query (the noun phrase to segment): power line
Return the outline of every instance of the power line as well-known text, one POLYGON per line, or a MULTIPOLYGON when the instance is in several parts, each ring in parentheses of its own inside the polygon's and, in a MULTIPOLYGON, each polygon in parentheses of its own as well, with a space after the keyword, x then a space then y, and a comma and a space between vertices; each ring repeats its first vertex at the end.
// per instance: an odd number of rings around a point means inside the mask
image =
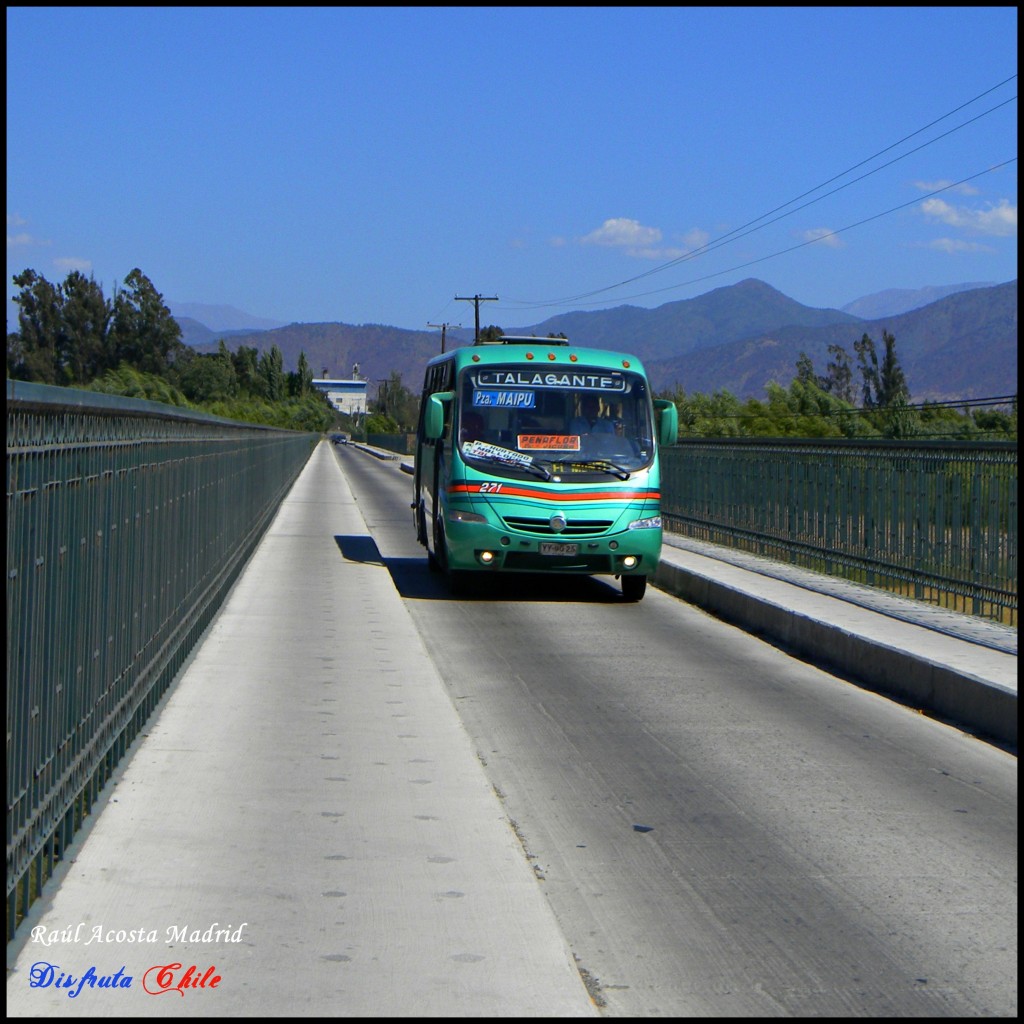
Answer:
MULTIPOLYGON (((1014 157, 958 181, 854 223, 756 259, 713 273, 646 292, 621 297, 620 301, 645 297, 699 283, 752 266, 791 252, 809 245, 817 244, 825 238, 830 238, 924 201, 925 200, 1016 162, 1018 158, 1014 157)), ((602 299, 580 305, 598 305, 602 299)), ((547 305, 539 302, 538 306, 547 305)))
MULTIPOLYGON (((731 241, 735 241, 824 199, 870 176, 990 114, 1016 99, 1016 95, 977 115, 925 143, 833 190, 764 224, 759 223, 819 190, 913 138, 1013 80, 1018 76, 1013 75, 915 131, 787 202, 706 244, 692 251, 633 277, 599 289, 564 298, 531 302, 525 300, 515 308, 539 308, 579 301, 629 284, 705 254, 731 241)), ((693 282, 684 282, 671 288, 682 287, 693 282)), ((917 197, 916 202, 930 197, 917 197)), ((643 296, 626 296, 632 298, 643 296)))

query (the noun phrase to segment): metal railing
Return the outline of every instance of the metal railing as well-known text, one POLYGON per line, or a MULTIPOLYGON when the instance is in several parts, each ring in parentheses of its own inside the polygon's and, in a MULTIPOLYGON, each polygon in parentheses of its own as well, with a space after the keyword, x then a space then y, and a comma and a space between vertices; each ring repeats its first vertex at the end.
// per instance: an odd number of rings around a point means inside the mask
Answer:
POLYGON ((662 512, 669 531, 799 565, 1012 625, 1017 622, 1017 446, 1015 442, 875 441, 682 438, 678 445, 662 450, 662 512))
POLYGON ((7 393, 7 865, 8 939, 38 894, 119 761, 205 629, 311 453, 318 436, 232 422, 155 403, 8 380, 7 393))

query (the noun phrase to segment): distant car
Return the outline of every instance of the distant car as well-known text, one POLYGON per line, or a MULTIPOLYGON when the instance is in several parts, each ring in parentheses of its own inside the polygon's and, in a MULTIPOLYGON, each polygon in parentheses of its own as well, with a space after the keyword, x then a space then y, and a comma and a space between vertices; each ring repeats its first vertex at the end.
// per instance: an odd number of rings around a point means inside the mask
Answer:
POLYGON ((331 441, 337 444, 347 444, 349 441, 349 435, 341 433, 331 435, 331 441))

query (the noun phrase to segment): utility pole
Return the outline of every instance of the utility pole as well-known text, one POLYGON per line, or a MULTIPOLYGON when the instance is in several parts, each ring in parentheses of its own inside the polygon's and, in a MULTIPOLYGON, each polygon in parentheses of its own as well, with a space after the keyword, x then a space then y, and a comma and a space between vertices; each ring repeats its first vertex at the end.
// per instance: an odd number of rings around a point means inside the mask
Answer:
POLYGON ((452 326, 457 328, 461 328, 462 324, 456 325, 452 325, 447 323, 437 324, 428 323, 427 326, 430 327, 440 328, 442 332, 441 339, 441 353, 443 354, 446 350, 445 332, 448 326, 452 326))
POLYGON ((455 296, 455 301, 470 301, 474 303, 475 307, 475 342, 479 342, 480 332, 479 303, 483 301, 498 301, 498 296, 486 298, 478 294, 472 297, 463 297, 455 296))

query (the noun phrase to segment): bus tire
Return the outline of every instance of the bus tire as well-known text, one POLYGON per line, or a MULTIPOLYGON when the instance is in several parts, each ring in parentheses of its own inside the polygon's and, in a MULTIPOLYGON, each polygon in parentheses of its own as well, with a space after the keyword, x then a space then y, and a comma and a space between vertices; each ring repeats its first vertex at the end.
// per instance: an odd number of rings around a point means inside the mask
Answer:
POLYGON ((436 515, 432 520, 433 552, 428 548, 428 564, 433 571, 447 574, 448 570, 447 545, 443 527, 436 515))
POLYGON ((622 575, 621 580, 622 596, 626 601, 633 602, 640 601, 643 597, 646 589, 647 581, 647 575, 622 575))
POLYGON ((426 516, 424 503, 422 499, 415 505, 414 519, 417 541, 422 545, 427 546, 426 516))

